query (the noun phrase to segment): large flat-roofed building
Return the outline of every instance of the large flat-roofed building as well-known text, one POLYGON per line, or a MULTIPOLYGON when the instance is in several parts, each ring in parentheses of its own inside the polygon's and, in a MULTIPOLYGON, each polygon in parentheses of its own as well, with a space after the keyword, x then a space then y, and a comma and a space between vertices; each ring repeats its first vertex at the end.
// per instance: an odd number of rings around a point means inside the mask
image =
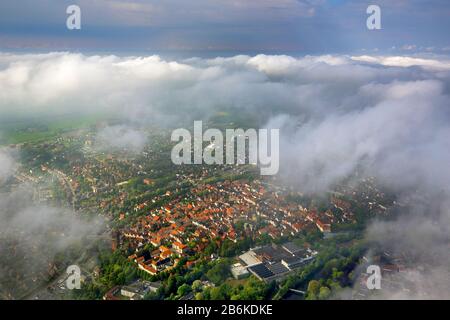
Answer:
POLYGON ((287 242, 282 245, 283 249, 284 249, 289 253, 293 255, 295 255, 299 253, 299 252, 303 252, 306 250, 302 248, 301 248, 294 243, 292 242, 287 242))
POLYGON ((255 265, 251 267, 248 268, 248 270, 258 278, 261 280, 265 280, 273 278, 275 274, 269 269, 267 267, 265 264, 261 263, 262 264, 255 265))
POLYGON ((292 271, 312 261, 317 253, 308 249, 304 249, 296 245, 292 241, 279 246, 274 244, 253 249, 238 257, 247 265, 248 271, 260 279, 267 282, 281 278, 292 271))
POLYGON ((243 261, 244 262, 246 266, 251 266, 262 263, 262 262, 258 257, 258 256, 255 251, 251 250, 239 256, 239 259, 243 261))
POLYGON ((266 267, 276 275, 281 275, 286 273, 290 271, 290 269, 289 269, 280 262, 276 262, 276 263, 266 265, 268 266, 266 267))
POLYGON ((257 258, 263 262, 267 262, 280 261, 284 258, 293 255, 287 251, 281 246, 274 244, 270 244, 272 245, 268 245, 255 249, 254 248, 255 255, 256 253, 257 258))
POLYGON ((295 257, 287 258, 283 259, 281 262, 284 266, 290 270, 292 270, 302 266, 310 261, 315 257, 313 256, 308 256, 304 257, 296 256, 295 257))

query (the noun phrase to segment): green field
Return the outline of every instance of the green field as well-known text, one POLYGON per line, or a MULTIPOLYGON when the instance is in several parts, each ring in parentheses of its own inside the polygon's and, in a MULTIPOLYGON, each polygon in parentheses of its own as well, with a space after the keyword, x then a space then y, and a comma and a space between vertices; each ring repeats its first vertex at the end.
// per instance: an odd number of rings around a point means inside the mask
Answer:
POLYGON ((6 120, 0 123, 0 145, 5 145, 25 143, 34 143, 44 141, 53 138, 60 134, 69 132, 80 129, 88 128, 94 126, 101 121, 112 121, 111 117, 102 114, 75 116, 71 114, 51 117, 27 119, 6 120))

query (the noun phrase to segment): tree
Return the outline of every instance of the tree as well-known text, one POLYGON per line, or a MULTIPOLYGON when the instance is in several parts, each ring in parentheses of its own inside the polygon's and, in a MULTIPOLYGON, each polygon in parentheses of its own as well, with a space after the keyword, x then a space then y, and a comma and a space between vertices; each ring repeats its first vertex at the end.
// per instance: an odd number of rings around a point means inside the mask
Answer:
POLYGON ((217 285, 221 283, 225 280, 230 276, 230 272, 228 264, 225 262, 220 262, 217 264, 206 273, 207 278, 217 285))
POLYGON ((171 275, 168 280, 166 290, 166 295, 170 295, 171 293, 175 292, 176 288, 176 278, 172 275, 171 275))
POLYGON ((177 293, 178 296, 182 297, 186 295, 192 290, 190 286, 188 284, 184 284, 178 288, 177 293))
POLYGON ((339 271, 337 268, 333 268, 332 277, 333 280, 338 280, 344 276, 344 272, 343 271, 339 271))
POLYGON ((311 280, 308 285, 307 292, 309 294, 315 295, 316 297, 319 293, 320 287, 320 285, 319 281, 315 280, 311 280))
POLYGON ((209 245, 205 248, 204 252, 206 253, 204 254, 210 255, 216 252, 218 248, 217 247, 216 243, 213 241, 211 241, 209 245))
POLYGON ((331 293, 330 289, 328 287, 324 286, 323 285, 320 289, 318 297, 320 300, 324 300, 328 299, 331 293))
POLYGON ((201 281, 199 280, 195 280, 192 285, 192 290, 195 292, 200 292, 202 290, 202 286, 203 286, 201 281))
POLYGON ((222 284, 221 286, 217 287, 211 288, 210 292, 211 296, 211 300, 225 300, 230 297, 228 295, 228 294, 231 290, 230 286, 226 284, 222 284))
POLYGON ((201 293, 197 293, 195 296, 195 300, 203 300, 204 298, 203 294, 201 293))
POLYGON ((234 288, 235 293, 231 295, 231 299, 250 300, 262 300, 268 297, 268 293, 270 293, 272 285, 268 285, 252 276, 246 282, 244 286, 240 285, 240 286, 234 288))

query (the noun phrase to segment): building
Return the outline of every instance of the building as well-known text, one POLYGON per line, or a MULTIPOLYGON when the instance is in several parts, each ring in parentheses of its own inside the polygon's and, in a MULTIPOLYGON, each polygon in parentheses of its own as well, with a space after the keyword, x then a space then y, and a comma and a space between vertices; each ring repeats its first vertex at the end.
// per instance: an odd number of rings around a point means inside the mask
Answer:
POLYGON ((245 263, 245 265, 250 266, 262 263, 262 261, 260 260, 255 252, 256 251, 251 250, 239 256, 239 259, 245 263))
POLYGON ((245 278, 249 276, 249 270, 248 272, 247 267, 244 266, 239 262, 231 266, 231 272, 234 278, 239 280, 245 278))
POLYGON ((150 292, 155 292, 151 289, 155 289, 151 282, 146 281, 142 280, 137 280, 137 281, 129 285, 125 286, 122 287, 120 291, 121 295, 130 299, 131 300, 140 300, 144 299, 145 295, 150 292))
POLYGON ((265 246, 251 250, 240 256, 240 258, 246 265, 247 270, 261 280, 267 282, 274 280, 280 279, 294 270, 304 265, 313 260, 317 252, 308 249, 306 250, 299 247, 292 242, 288 242, 279 246, 274 244, 265 246))
POLYGON ((281 262, 284 266, 290 270, 292 270, 302 266, 303 265, 307 263, 314 258, 313 256, 301 257, 296 256, 292 257, 284 258, 281 262))
POLYGON ((157 281, 155 282, 149 282, 148 287, 149 285, 150 292, 156 293, 161 287, 162 285, 161 281, 157 281))
POLYGON ((172 245, 173 249, 179 254, 181 255, 187 252, 189 248, 185 245, 177 241, 174 241, 172 245))
POLYGON ((302 251, 304 251, 305 250, 301 248, 292 242, 288 242, 284 244, 283 243, 282 248, 285 250, 289 253, 293 255, 294 255, 302 251))
POLYGON ((119 291, 120 293, 120 288, 119 286, 115 286, 106 293, 105 294, 103 297, 103 300, 120 300, 120 297, 118 297, 119 291))
POLYGON ((331 232, 331 224, 320 221, 322 220, 317 220, 316 223, 316 225, 320 231, 324 233, 328 233, 331 232))
POLYGON ((262 264, 255 265, 248 268, 249 271, 259 279, 262 281, 269 281, 274 278, 275 274, 269 269, 267 267, 265 264, 261 263, 262 264))
POLYGON ((158 272, 158 270, 153 267, 152 266, 147 264, 143 262, 138 262, 138 267, 139 269, 144 271, 150 274, 151 275, 156 275, 158 272))

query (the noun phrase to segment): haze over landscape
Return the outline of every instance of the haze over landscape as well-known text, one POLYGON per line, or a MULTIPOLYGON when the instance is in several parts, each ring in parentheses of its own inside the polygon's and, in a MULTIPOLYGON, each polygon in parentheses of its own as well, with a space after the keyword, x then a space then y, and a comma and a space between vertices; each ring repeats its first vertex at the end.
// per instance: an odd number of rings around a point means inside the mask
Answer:
POLYGON ((259 289, 265 299, 285 298, 284 287, 304 290, 306 299, 450 299, 450 170, 450 44, 446 30, 450 30, 450 4, 446 1, 377 1, 382 10, 382 30, 366 30, 367 2, 338 0, 196 1, 187 5, 184 1, 39 1, 39 5, 27 0, 0 3, 0 236, 0 299, 48 298, 46 289, 65 272, 65 266, 79 262, 89 275, 81 298, 105 298, 116 285, 127 286, 137 280, 161 282, 163 289, 145 298, 182 298, 191 293, 195 298, 245 298, 244 290, 231 282, 238 263, 252 275, 240 285, 259 289), (203 120, 209 128, 280 128, 280 169, 277 175, 266 180, 249 169, 230 166, 172 166, 167 155, 171 145, 168 132, 177 128, 190 128, 195 120, 203 120), (318 257, 312 264, 291 268, 286 259, 261 265, 288 264, 282 277, 265 278, 241 257, 256 248, 288 242, 314 253, 302 262, 318 257), (366 263, 384 263, 384 277, 391 287, 373 296, 360 291, 366 263), (73 32, 65 29, 65 7, 74 2, 82 8, 83 28, 73 32), (204 206, 221 227, 217 231, 191 212, 204 206), (229 276, 216 281, 213 271, 223 267, 229 276), (211 285, 218 290, 225 286, 234 296, 220 296, 211 285), (184 276, 186 280, 172 285, 173 274, 184 276), (199 252, 209 245, 213 249, 205 258, 199 252), (262 240, 262 233, 274 234, 271 240, 262 240), (179 260, 193 264, 185 270, 179 260), (32 264, 36 272, 31 274, 25 266, 32 264), (194 283, 201 280, 204 286, 196 290, 194 283), (199 221, 193 227, 187 220, 199 221))

